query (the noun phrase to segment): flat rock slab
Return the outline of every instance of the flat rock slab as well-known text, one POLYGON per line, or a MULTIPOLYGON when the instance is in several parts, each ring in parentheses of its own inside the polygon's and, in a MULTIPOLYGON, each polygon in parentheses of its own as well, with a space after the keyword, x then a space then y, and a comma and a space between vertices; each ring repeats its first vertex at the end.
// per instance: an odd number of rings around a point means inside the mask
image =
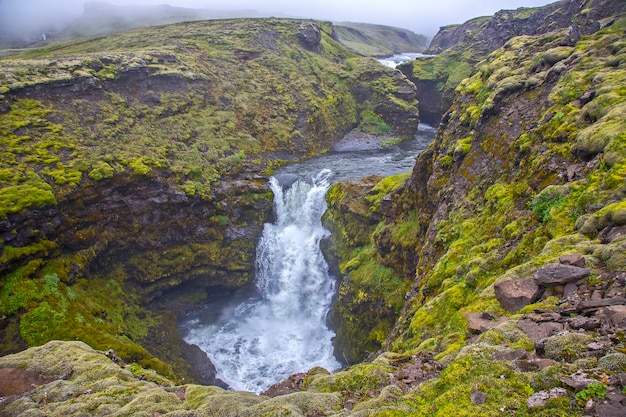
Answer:
POLYGON ((575 283, 590 275, 591 271, 588 269, 572 265, 568 265, 555 263, 547 264, 536 271, 533 277, 536 283, 541 286, 549 286, 562 284, 575 283))
POLYGON ((465 317, 467 318, 468 322, 468 327, 475 332, 481 333, 489 330, 497 326, 507 320, 507 317, 497 318, 489 314, 481 313, 465 313, 465 317))
POLYGON ((519 319, 517 322, 517 327, 521 330, 533 341, 537 343, 546 338, 558 333, 563 330, 563 326, 561 323, 553 322, 542 322, 538 323, 532 320, 526 319, 519 319))
POLYGON ((626 405, 618 403, 601 403, 596 406, 596 415, 604 417, 622 417, 626 415, 626 405))
POLYGON ((23 394, 34 389, 34 387, 48 383, 54 380, 54 378, 48 377, 31 370, 24 370, 16 368, 0 368, 0 397, 5 397, 23 394))
POLYGON ((559 256, 559 262, 562 264, 575 266, 580 267, 584 267, 585 265, 585 259, 582 254, 578 253, 570 253, 572 254, 567 254, 559 256))

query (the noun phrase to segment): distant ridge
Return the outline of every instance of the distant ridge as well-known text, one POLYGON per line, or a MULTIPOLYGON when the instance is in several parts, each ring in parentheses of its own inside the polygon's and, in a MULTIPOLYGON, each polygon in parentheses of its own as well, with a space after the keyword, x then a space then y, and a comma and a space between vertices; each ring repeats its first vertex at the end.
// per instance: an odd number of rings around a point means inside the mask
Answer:
POLYGON ((406 29, 381 25, 364 23, 344 22, 336 22, 334 26, 337 38, 341 43, 354 52, 366 56, 387 56, 399 53, 410 52, 423 52, 427 46, 427 39, 424 35, 418 34, 406 29))
MULTIPOLYGON (((17 34, 5 33, 0 26, 0 49, 21 48, 40 46, 53 40, 69 40, 74 38, 100 36, 122 32, 143 27, 162 25, 188 21, 234 18, 287 17, 279 13, 262 12, 255 9, 241 9, 237 10, 176 7, 168 4, 154 5, 135 5, 123 6, 101 1, 91 1, 84 4, 83 15, 64 25, 58 22, 54 26, 35 29, 17 34), (42 33, 46 33, 47 39, 43 39, 42 33)), ((362 23, 341 22, 335 24, 337 39, 351 51, 364 56, 385 56, 405 52, 421 52, 427 48, 427 38, 405 29, 381 25, 362 23)), ((4 55, 12 54, 4 50, 4 55)))

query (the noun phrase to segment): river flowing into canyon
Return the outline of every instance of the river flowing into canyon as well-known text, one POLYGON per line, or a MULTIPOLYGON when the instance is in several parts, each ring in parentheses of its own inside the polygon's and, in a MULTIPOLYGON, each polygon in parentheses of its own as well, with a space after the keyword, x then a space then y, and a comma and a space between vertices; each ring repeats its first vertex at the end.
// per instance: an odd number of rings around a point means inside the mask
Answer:
POLYGON ((415 162, 415 157, 434 137, 434 129, 421 125, 420 130, 413 140, 383 147, 371 143, 371 138, 355 137, 342 142, 332 151, 320 157, 283 167, 270 180, 270 186, 274 194, 275 221, 266 224, 257 249, 255 286, 211 301, 201 310, 190 314, 180 326, 187 343, 196 344, 209 355, 217 370, 217 377, 227 383, 231 389, 259 392, 295 373, 304 372, 315 366, 321 366, 331 371, 339 370, 342 365, 335 357, 332 341, 335 332, 328 328, 326 320, 336 289, 336 278, 330 275, 328 266, 320 248, 320 241, 330 233, 321 225, 321 217, 326 209, 325 194, 332 182, 359 178, 372 174, 386 176, 409 171, 415 162))

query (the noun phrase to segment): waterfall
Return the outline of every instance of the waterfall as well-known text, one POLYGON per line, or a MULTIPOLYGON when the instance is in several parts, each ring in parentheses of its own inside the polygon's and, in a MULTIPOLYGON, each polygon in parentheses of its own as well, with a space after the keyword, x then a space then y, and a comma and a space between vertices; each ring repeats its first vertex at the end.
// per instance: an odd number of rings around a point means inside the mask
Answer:
POLYGON ((328 267, 320 248, 320 240, 330 233, 321 225, 321 217, 326 209, 325 196, 329 186, 330 170, 323 170, 310 182, 298 180, 285 191, 274 177, 269 182, 273 191, 276 216, 275 224, 266 224, 257 249, 256 272, 257 296, 225 309, 217 322, 202 325, 197 319, 183 326, 189 330, 184 340, 197 345, 207 353, 217 368, 217 376, 234 389, 259 392, 295 373, 304 372, 315 366, 321 366, 331 371, 339 369, 340 365, 333 354, 332 339, 335 333, 326 326, 326 318, 335 289, 335 280, 329 275, 328 267))

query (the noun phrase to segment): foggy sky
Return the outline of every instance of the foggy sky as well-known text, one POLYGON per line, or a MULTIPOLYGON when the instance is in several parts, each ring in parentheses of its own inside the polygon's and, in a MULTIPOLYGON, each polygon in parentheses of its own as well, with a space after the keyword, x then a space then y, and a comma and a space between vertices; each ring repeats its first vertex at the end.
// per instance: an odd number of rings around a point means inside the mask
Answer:
MULTIPOLYGON (((107 0, 108 3, 119 5, 169 4, 173 6, 222 10, 247 9, 255 9, 263 16, 279 16, 302 17, 335 21, 343 21, 375 23, 405 28, 432 38, 441 26, 456 23, 462 23, 474 17, 490 15, 501 9, 515 9, 519 7, 533 7, 548 4, 555 0, 490 0, 489 2, 478 0, 313 0, 306 1, 288 0, 159 0, 107 0)), ((59 29, 82 14, 84 0, 0 0, 0 29, 22 31, 31 29, 44 31, 59 29)))

